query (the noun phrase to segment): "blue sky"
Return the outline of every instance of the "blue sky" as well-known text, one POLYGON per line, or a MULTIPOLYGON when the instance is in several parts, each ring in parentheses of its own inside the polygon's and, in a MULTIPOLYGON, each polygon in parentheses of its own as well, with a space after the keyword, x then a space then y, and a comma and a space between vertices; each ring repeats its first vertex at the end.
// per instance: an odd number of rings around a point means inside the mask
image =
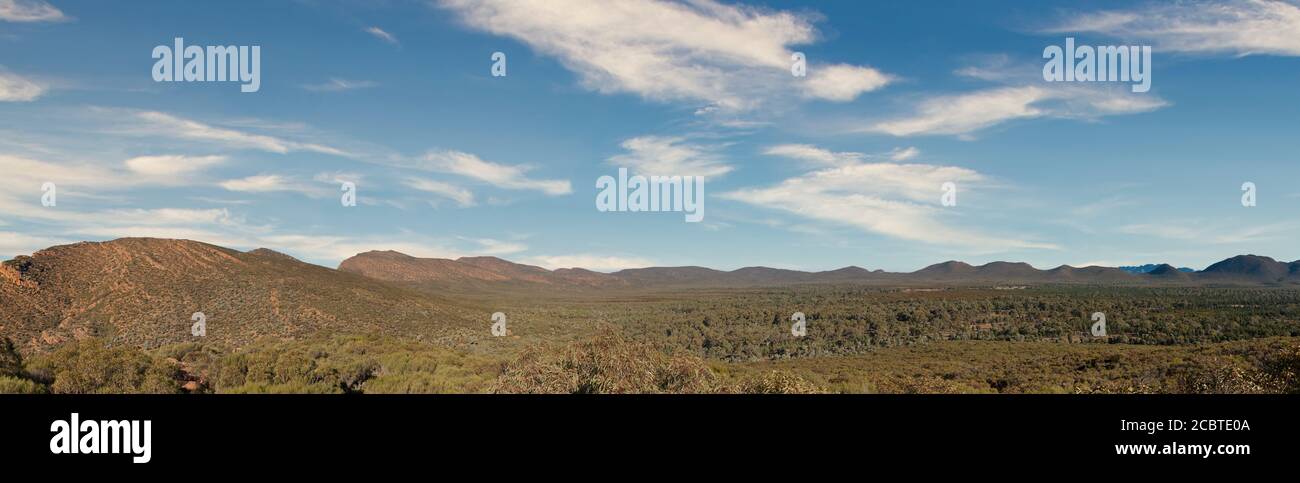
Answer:
POLYGON ((1300 260, 1300 174, 1297 108, 1300 104, 1300 9, 1295 2, 1254 0, 1206 3, 1062 2, 670 2, 653 0, 567 1, 285 1, 229 2, 0 0, 0 257, 7 258, 56 244, 131 236, 188 238, 240 249, 269 247, 327 267, 363 250, 393 249, 420 256, 492 255, 551 268, 579 266, 602 270, 651 265, 701 265, 726 269, 755 265, 821 270, 850 265, 908 272, 944 260, 1023 260, 1038 267, 1162 263, 1198 268, 1242 252, 1300 260), (595 210, 596 180, 621 168, 646 174, 706 176, 704 221, 686 224, 681 213, 605 213, 595 210), (1044 81, 1042 51, 1068 37, 1083 45, 1143 45, 1153 47, 1151 91, 1133 94, 1127 82, 1064 83, 1044 81), (190 45, 261 46, 261 90, 243 94, 235 82, 154 82, 152 50, 178 37, 190 45), (355 182, 360 202, 352 208, 339 203, 341 181, 355 182), (1241 185, 1256 184, 1258 206, 1242 207, 1241 185), (956 207, 940 204, 944 181, 958 186, 956 207), (506 53, 506 76, 492 76, 493 52, 506 53), (791 76, 792 53, 806 57, 806 77, 791 76), (41 206, 45 182, 56 184, 57 205, 41 206))

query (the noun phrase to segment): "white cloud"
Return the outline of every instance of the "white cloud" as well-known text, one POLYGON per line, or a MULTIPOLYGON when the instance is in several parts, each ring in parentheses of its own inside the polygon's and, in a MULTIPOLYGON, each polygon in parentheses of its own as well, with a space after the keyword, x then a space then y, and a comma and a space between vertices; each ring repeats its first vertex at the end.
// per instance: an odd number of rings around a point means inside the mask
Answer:
POLYGON ((128 159, 124 163, 128 170, 137 175, 170 183, 182 182, 185 177, 225 161, 227 157, 221 156, 154 155, 156 156, 141 156, 128 159))
POLYGON ((28 255, 34 252, 51 246, 70 243, 68 239, 37 236, 33 236, 21 233, 0 231, 0 260, 7 260, 19 255, 28 255))
POLYGON ((771 153, 804 159, 811 158, 833 162, 835 166, 816 170, 769 187, 743 189, 721 194, 722 198, 787 212, 808 218, 854 227, 869 232, 900 239, 993 252, 1015 249, 1057 249, 1057 245, 989 235, 961 228, 942 219, 948 211, 938 206, 942 185, 950 181, 967 188, 988 181, 985 176, 966 168, 917 164, 877 163, 856 162, 866 156, 858 153, 834 153, 805 145, 788 145, 771 153))
POLYGON ((890 152, 889 155, 890 159, 897 161, 905 161, 914 158, 920 154, 920 150, 914 147, 908 147, 906 148, 897 148, 890 152))
POLYGON ((835 152, 815 146, 806 144, 783 144, 769 147, 763 151, 764 154, 784 157, 806 161, 825 166, 836 166, 860 162, 863 157, 862 153, 846 152, 835 152))
POLYGON ((716 147, 690 143, 685 138, 675 137, 642 136, 625 140, 622 145, 626 152, 609 158, 607 163, 619 167, 626 167, 634 174, 650 176, 695 176, 714 177, 721 176, 732 171, 733 167, 723 162, 715 152, 716 147))
POLYGON ((304 89, 315 92, 338 92, 361 89, 370 88, 377 86, 377 82, 365 80, 352 80, 337 78, 330 78, 326 83, 303 85, 304 89))
POLYGON ((233 179, 220 182, 219 186, 229 191, 255 193, 284 192, 291 192, 300 193, 312 197, 322 197, 327 195, 331 192, 321 187, 305 184, 283 175, 273 174, 261 174, 238 179, 233 179))
POLYGON ((524 258, 521 262, 549 269, 570 268, 582 268, 602 272, 610 272, 625 269, 650 267, 656 264, 647 258, 581 254, 574 255, 536 256, 524 258))
POLYGON ((784 157, 806 161, 820 166, 840 166, 856 164, 870 158, 887 158, 894 161, 904 161, 916 157, 920 152, 916 147, 896 148, 886 153, 874 156, 855 152, 833 152, 829 150, 808 144, 783 144, 769 147, 763 151, 764 154, 784 157))
POLYGON ((863 93, 873 91, 883 87, 891 81, 890 77, 873 69, 843 64, 832 65, 812 68, 807 74, 807 79, 804 84, 805 94, 810 97, 839 102, 845 102, 854 100, 863 93))
POLYGON ((0 154, 0 172, 7 173, 0 177, 0 213, 24 213, 35 218, 59 216, 64 211, 34 210, 15 199, 22 194, 39 194, 44 182, 54 183, 59 198, 72 197, 106 199, 95 193, 110 192, 122 192, 142 186, 181 186, 203 182, 194 175, 227 159, 221 156, 196 156, 174 155, 144 156, 128 159, 120 165, 106 166, 87 162, 48 161, 4 154, 0 154))
POLYGON ((963 134, 1013 119, 1042 116, 1044 112, 1033 104, 1048 98, 1048 89, 1032 87, 1009 87, 953 96, 945 96, 927 100, 920 105, 914 115, 905 118, 882 122, 872 126, 871 130, 887 133, 896 136, 908 136, 918 134, 963 134))
POLYGON ((372 26, 365 29, 366 32, 386 42, 393 44, 400 44, 399 40, 392 34, 376 26, 372 26))
POLYGON ((233 222, 233 217, 227 209, 192 209, 170 208, 159 208, 155 209, 118 209, 105 211, 117 223, 151 226, 172 225, 215 224, 225 224, 233 222))
POLYGON ((1265 0, 1223 0, 1210 2, 1199 1, 1156 4, 1128 11, 1107 11, 1073 15, 1070 19, 1048 29, 1052 33, 1074 34, 1091 32, 1103 34, 1129 42, 1153 43, 1159 51, 1214 54, 1300 56, 1300 6, 1291 1, 1265 0))
POLYGON ((448 198, 454 201, 462 207, 467 207, 475 205, 474 197, 472 192, 464 188, 449 183, 419 178, 409 178, 404 182, 407 186, 417 190, 435 194, 448 198))
POLYGON ((3 154, 0 154, 0 167, 5 175, 0 176, 0 186, 4 187, 3 192, 12 193, 39 189, 44 182, 53 182, 58 186, 81 187, 117 187, 124 183, 131 183, 135 181, 123 176, 119 172, 91 164, 83 163, 53 162, 3 154))
POLYGON ((44 94, 46 89, 41 85, 35 82, 5 71, 0 70, 0 102, 29 102, 35 100, 44 94))
POLYGON ((362 174, 354 172, 332 171, 330 172, 322 172, 313 176, 313 180, 320 183, 339 184, 346 182, 361 183, 366 177, 362 174))
POLYGON ((472 154, 453 150, 432 151, 424 157, 427 168, 455 174, 485 182, 500 188, 516 190, 536 190, 552 196, 570 194, 572 190, 570 182, 566 180, 541 180, 528 178, 526 174, 532 167, 517 165, 505 165, 484 160, 472 154))
POLYGON ((219 127, 208 124, 155 111, 129 111, 125 113, 128 121, 136 121, 135 125, 112 128, 122 133, 144 136, 163 136, 186 140, 212 142, 231 149, 252 149, 281 154, 297 151, 313 152, 338 156, 349 156, 344 151, 325 145, 292 141, 272 136, 219 127))
POLYGON ((65 20, 66 18, 62 11, 43 0, 0 0, 0 20, 12 22, 52 22, 65 20))
POLYGON ((541 53, 558 58, 563 65, 577 73, 585 86, 600 93, 634 93, 653 100, 702 102, 733 110, 755 108, 767 99, 787 96, 792 91, 811 97, 836 101, 850 101, 862 92, 880 88, 889 82, 888 76, 872 68, 837 64, 808 63, 806 78, 791 76, 793 46, 814 43, 818 35, 808 15, 702 0, 683 2, 652 0, 605 0, 596 9, 585 0, 556 0, 523 2, 510 0, 440 0, 438 4, 459 14, 469 27, 520 40, 541 53))
POLYGON ((964 135, 1012 120, 1046 117, 1061 118, 1093 119, 1104 116, 1141 113, 1158 109, 1167 105, 1162 99, 1148 94, 1134 94, 1119 86, 1042 86, 1025 85, 993 88, 968 93, 930 98, 920 103, 913 114, 900 118, 878 122, 857 130, 864 132, 879 132, 901 137, 917 135, 964 135))

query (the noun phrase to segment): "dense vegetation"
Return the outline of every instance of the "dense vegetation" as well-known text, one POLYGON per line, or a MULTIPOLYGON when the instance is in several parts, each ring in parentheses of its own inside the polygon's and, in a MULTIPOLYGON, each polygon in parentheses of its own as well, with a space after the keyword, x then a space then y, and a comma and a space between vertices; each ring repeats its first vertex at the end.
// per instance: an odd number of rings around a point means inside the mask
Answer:
POLYGON ((1083 287, 899 289, 820 285, 785 288, 624 294, 618 297, 520 293, 459 302, 468 307, 482 307, 481 327, 427 323, 412 335, 369 333, 367 325, 299 338, 268 336, 233 346, 226 337, 157 346, 127 345, 116 339, 89 337, 62 344, 55 350, 25 354, 6 340, 0 347, 0 393, 112 393, 157 392, 239 393, 288 392, 333 393, 807 393, 814 392, 903 393, 991 392, 998 393, 1300 393, 1300 291, 1292 288, 1217 288, 1083 287), (490 337, 488 313, 500 310, 510 315, 510 337, 490 337), (1106 312, 1109 336, 1096 338, 1087 333, 1092 312, 1106 312), (807 315, 807 337, 792 337, 790 315, 797 310, 807 315))
POLYGON ((534 333, 550 330, 549 320, 594 320, 620 327, 631 337, 680 348, 709 359, 744 362, 786 358, 861 355, 879 349, 946 340, 1037 341, 1153 345, 1197 344, 1280 336, 1300 336, 1300 290, 1285 288, 1226 288, 1048 287, 1007 290, 990 288, 888 289, 853 286, 805 286, 779 289, 720 290, 657 294, 585 303, 570 301, 537 301, 512 309, 513 319, 535 321, 534 333), (1094 312, 1106 313, 1108 338, 1096 338, 1088 334, 1094 312), (796 311, 807 315, 807 336, 799 338, 790 336, 791 316, 796 311))

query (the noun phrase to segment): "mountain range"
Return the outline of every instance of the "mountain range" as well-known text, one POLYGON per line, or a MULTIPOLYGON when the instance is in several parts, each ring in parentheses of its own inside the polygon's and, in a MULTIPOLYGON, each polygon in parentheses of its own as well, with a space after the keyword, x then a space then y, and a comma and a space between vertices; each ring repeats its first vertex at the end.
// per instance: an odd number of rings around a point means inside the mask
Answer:
MULTIPOLYGON (((1121 266, 1120 269, 1131 273, 1140 274, 1150 273, 1158 268, 1161 268, 1165 264, 1144 264, 1146 265, 1134 266, 1121 266)), ((1180 267, 1176 270, 1183 272, 1189 273, 1197 271, 1195 269, 1184 267, 1180 267)))
POLYGON ((911 273, 894 273, 851 266, 831 271, 811 272, 761 267, 722 271, 698 266, 637 268, 605 273, 576 268, 552 270, 491 257, 468 257, 456 259, 418 258, 391 251, 369 251, 344 260, 337 269, 310 264, 269 249, 241 251, 189 240, 126 238, 103 242, 86 242, 52 247, 0 263, 0 332, 27 350, 41 350, 91 335, 121 343, 147 347, 193 340, 190 331, 195 312, 206 316, 207 338, 239 347, 262 337, 299 338, 322 332, 380 334, 455 343, 481 339, 484 309, 450 294, 507 292, 523 288, 530 294, 654 289, 665 287, 747 287, 818 283, 854 283, 904 286, 1046 284, 1281 285, 1300 284, 1300 261, 1288 263, 1257 255, 1235 256, 1192 274, 1164 264, 1140 275, 1110 267, 1059 267, 1042 271, 1024 263, 996 262, 975 266, 956 261, 939 263, 911 273))
POLYGON ((345 330, 355 333, 391 334, 419 338, 456 336, 457 328, 468 327, 472 312, 455 301, 346 272, 306 263, 272 250, 260 249, 244 252, 193 241, 140 238, 126 238, 103 242, 86 242, 53 247, 0 263, 0 336, 8 336, 28 350, 56 346, 65 341, 95 336, 129 345, 150 346, 193 340, 190 330, 196 313, 204 313, 208 339, 241 346, 262 337, 293 338, 345 330), (429 320, 438 321, 438 330, 430 330, 429 320))
POLYGON ((1061 266, 1047 270, 1039 270, 1025 263, 999 261, 977 266, 958 261, 941 262, 910 273, 887 272, 851 266, 829 271, 812 272, 756 266, 724 271, 697 266, 635 268, 603 273, 582 269, 548 270, 540 267, 515 263, 495 257, 468 257, 456 259, 418 258, 391 251, 371 251, 343 260, 338 270, 385 281, 421 285, 479 285, 501 283, 558 287, 753 286, 843 282, 913 284, 931 284, 1090 283, 1113 284, 1177 283, 1300 284, 1300 262, 1280 262, 1265 256, 1242 255, 1227 259, 1198 272, 1165 264, 1152 265, 1138 273, 1124 268, 1061 266))

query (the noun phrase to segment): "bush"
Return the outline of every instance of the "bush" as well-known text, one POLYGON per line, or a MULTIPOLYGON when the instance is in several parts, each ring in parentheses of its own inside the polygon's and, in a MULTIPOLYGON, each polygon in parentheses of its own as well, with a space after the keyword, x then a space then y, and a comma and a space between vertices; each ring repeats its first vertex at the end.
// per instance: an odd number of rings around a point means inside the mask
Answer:
POLYGON ((1246 367, 1236 361, 1214 358, 1204 365, 1194 368, 1183 374, 1179 381, 1178 392, 1186 394, 1258 394, 1279 392, 1274 383, 1266 374, 1251 367, 1246 367))
POLYGON ((17 351, 12 341, 7 336, 0 341, 0 377, 11 377, 16 378, 21 376, 24 371, 22 357, 17 351))
POLYGON ((1290 345, 1278 349, 1276 353, 1267 354, 1262 362, 1264 372, 1270 379, 1277 391, 1292 394, 1300 393, 1300 346, 1290 345))
POLYGON ((814 394, 824 392, 814 384, 795 374, 789 372, 773 370, 756 376, 752 376, 741 381, 735 388, 735 392, 747 394, 814 394))
POLYGON ((44 394, 48 392, 45 386, 29 380, 10 376, 0 375, 0 394, 44 394))
POLYGON ((429 344, 377 336, 337 336, 301 341, 264 340, 236 352, 217 356, 207 366, 210 388, 217 392, 261 393, 266 392, 398 393, 458 393, 481 392, 494 376, 499 364, 489 364, 484 359, 429 344))
POLYGON ((701 358, 688 355, 669 355, 646 344, 628 341, 610 332, 589 340, 556 349, 528 348, 519 358, 505 366, 493 389, 494 393, 558 393, 581 394, 671 393, 706 393, 719 391, 718 379, 701 358))
POLYGON ((149 355, 135 348, 127 347, 108 347, 99 339, 87 339, 67 344, 53 353, 34 358, 27 369, 38 378, 52 379, 51 392, 58 393, 125 394, 130 393, 177 393, 181 389, 177 383, 179 373, 175 364, 149 355))

